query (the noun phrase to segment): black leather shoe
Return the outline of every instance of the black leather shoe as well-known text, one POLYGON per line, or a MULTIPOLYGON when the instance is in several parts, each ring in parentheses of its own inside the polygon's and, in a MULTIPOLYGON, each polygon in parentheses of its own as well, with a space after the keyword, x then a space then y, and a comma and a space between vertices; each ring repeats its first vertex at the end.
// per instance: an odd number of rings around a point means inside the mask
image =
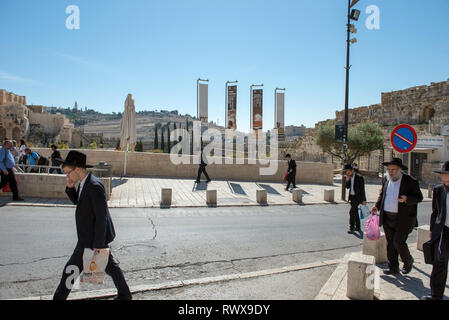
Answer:
POLYGON ((352 234, 355 232, 353 231, 355 230, 351 229, 347 231, 348 234, 352 234))
POLYGON ((400 273, 399 270, 399 268, 394 268, 386 270, 385 270, 382 272, 386 275, 395 275, 400 273))
POLYGON ((404 266, 402 270, 400 271, 404 274, 407 274, 411 272, 414 260, 412 258, 412 261, 408 264, 404 264, 404 266))
POLYGON ((443 300, 432 296, 424 296, 419 300, 443 300))
POLYGON ((112 300, 132 300, 132 296, 128 297, 117 296, 112 300))
POLYGON ((359 232, 361 232, 361 228, 359 227, 357 228, 355 228, 354 231, 359 232))

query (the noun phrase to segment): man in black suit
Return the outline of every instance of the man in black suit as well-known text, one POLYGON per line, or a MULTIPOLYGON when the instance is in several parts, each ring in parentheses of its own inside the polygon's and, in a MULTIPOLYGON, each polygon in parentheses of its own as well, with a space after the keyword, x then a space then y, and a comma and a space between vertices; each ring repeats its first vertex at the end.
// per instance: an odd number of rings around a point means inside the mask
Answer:
POLYGON ((201 182, 200 179, 202 173, 204 174, 207 180, 207 182, 208 184, 211 180, 206 171, 206 168, 207 164, 203 159, 204 155, 202 149, 201 152, 200 158, 201 162, 199 167, 197 176, 196 183, 200 183, 201 182))
POLYGON ((355 172, 355 169, 350 165, 345 165, 344 168, 346 175, 346 188, 350 189, 349 199, 351 206, 349 213, 350 218, 349 222, 350 226, 348 231, 351 235, 354 231, 361 232, 360 223, 360 218, 358 212, 358 206, 361 204, 366 206, 366 201, 365 186, 363 176, 355 172))
POLYGON ((402 172, 402 170, 407 170, 406 166, 402 164, 402 160, 398 158, 393 158, 392 162, 385 162, 382 164, 388 168, 388 175, 382 179, 382 187, 377 201, 371 211, 379 212, 379 225, 384 227, 385 234, 387 242, 387 253, 389 269, 384 272, 386 274, 399 274, 399 266, 398 255, 400 255, 404 265, 402 271, 403 274, 407 274, 411 271, 414 260, 410 253, 408 246, 406 242, 409 234, 412 232, 417 220, 417 209, 418 205, 423 199, 418 181, 412 177, 402 172))
POLYGON ((449 161, 446 161, 443 165, 441 170, 434 171, 435 173, 439 173, 442 184, 440 184, 434 187, 432 201, 432 212, 430 222, 430 234, 431 240, 435 245, 435 249, 433 267, 430 279, 431 296, 426 296, 421 299, 426 300, 442 300, 444 295, 445 287, 447 279, 449 252, 449 161))
MULTIPOLYGON (((114 240, 115 236, 115 232, 111 217, 108 209, 105 190, 103 185, 99 179, 85 169, 93 167, 86 164, 86 155, 76 151, 70 151, 67 156, 66 160, 58 159, 57 161, 62 164, 62 170, 67 176, 67 183, 66 192, 71 201, 76 205, 76 211, 75 216, 78 240, 76 247, 71 257, 64 268, 63 274, 59 285, 54 294, 53 300, 66 300, 76 279, 71 280, 67 279, 71 276, 73 266, 78 268, 79 275, 83 269, 83 254, 85 248, 89 248, 95 251, 102 249, 108 248, 108 244, 114 240), (75 189, 75 183, 80 182, 78 190, 75 189)), ((114 283, 118 290, 118 294, 115 300, 131 300, 132 296, 123 274, 120 268, 110 252, 108 263, 106 267, 105 272, 112 277, 114 283)))
POLYGON ((297 188, 296 185, 295 181, 296 175, 296 164, 295 160, 292 159, 290 154, 288 154, 286 155, 286 159, 288 162, 288 170, 287 181, 288 181, 286 189, 284 189, 288 191, 290 185, 291 183, 293 187, 291 188, 297 188))

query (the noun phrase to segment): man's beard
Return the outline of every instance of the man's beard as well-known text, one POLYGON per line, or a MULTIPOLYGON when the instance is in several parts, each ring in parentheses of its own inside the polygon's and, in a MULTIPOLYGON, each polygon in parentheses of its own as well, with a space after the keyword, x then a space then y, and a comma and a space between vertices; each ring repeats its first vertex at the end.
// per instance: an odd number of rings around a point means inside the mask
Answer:
POLYGON ((398 173, 395 177, 392 177, 392 176, 388 174, 388 171, 387 174, 387 179, 392 181, 395 182, 401 179, 402 175, 402 172, 398 173))

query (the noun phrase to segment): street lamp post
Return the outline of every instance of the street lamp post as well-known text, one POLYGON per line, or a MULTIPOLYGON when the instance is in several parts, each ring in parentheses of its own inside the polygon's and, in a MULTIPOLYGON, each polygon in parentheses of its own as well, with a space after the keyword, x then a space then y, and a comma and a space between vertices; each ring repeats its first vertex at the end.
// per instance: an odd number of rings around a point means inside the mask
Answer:
POLYGON ((346 196, 345 177, 344 173, 343 168, 346 163, 346 155, 348 136, 348 114, 349 92, 349 71, 351 67, 350 62, 350 45, 357 42, 357 38, 350 39, 350 33, 356 33, 357 31, 353 25, 351 25, 351 20, 357 21, 361 11, 354 9, 351 12, 351 8, 360 0, 348 0, 347 25, 347 33, 346 64, 346 73, 345 96, 345 107, 344 122, 343 145, 342 173, 342 179, 341 200, 345 200, 346 196))

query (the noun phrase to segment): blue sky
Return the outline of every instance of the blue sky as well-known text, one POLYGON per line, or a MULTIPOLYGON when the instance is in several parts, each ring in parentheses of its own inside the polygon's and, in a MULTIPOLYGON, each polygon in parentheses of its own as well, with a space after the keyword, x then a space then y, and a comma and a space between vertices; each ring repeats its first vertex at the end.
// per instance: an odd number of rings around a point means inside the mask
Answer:
MULTIPOLYGON (((283 0, 271 1, 235 0, 172 0, 160 1, 138 0, 42 0, 38 1, 0 0, 0 88, 27 96, 28 103, 68 107, 73 107, 75 100, 81 108, 86 106, 102 112, 122 112, 127 93, 132 93, 138 110, 168 109, 196 115, 196 81, 199 77, 209 79, 209 119, 224 125, 224 93, 226 80, 238 80, 237 125, 240 130, 249 130, 249 86, 264 83, 264 129, 272 129, 274 114, 274 91, 276 87, 286 88, 286 125, 305 125, 310 128, 317 122, 335 116, 335 110, 344 108, 346 17, 347 0, 283 0), (80 10, 80 30, 68 30, 65 25, 68 16, 65 11, 68 5, 77 5, 80 10)), ((351 47, 350 108, 379 103, 381 93, 449 79, 449 0, 361 0, 355 7, 363 12, 356 24, 358 43, 351 47), (368 30, 364 24, 369 15, 365 11, 370 4, 380 8, 380 30, 368 30)))

